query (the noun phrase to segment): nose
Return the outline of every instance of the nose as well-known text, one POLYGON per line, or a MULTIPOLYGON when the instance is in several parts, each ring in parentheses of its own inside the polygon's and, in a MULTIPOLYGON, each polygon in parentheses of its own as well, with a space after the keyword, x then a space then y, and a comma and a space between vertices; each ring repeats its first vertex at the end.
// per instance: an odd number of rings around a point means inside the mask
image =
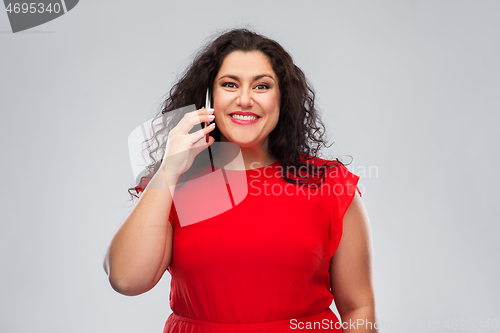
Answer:
POLYGON ((236 101, 237 105, 244 109, 247 108, 251 107, 253 104, 252 94, 250 90, 248 89, 241 89, 239 92, 239 94, 236 101))

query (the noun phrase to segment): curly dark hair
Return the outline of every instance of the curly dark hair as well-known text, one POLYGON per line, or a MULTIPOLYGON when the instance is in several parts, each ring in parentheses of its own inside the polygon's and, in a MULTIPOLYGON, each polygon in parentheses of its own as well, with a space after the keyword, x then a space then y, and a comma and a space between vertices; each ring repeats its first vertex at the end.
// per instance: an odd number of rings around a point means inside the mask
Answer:
MULTIPOLYGON (((319 159, 319 152, 324 147, 328 147, 325 136, 325 127, 321 120, 315 105, 315 94, 303 71, 295 65, 291 56, 275 41, 247 29, 234 29, 221 34, 211 41, 196 54, 191 64, 177 82, 173 85, 156 118, 163 118, 163 126, 159 129, 153 128, 153 137, 148 140, 149 155, 153 161, 146 170, 151 175, 157 171, 162 161, 156 160, 155 156, 164 156, 167 135, 180 119, 168 119, 169 112, 194 103, 197 109, 201 108, 205 103, 206 88, 212 86, 226 56, 235 51, 249 52, 258 50, 267 56, 278 79, 279 88, 281 95, 279 119, 276 128, 269 134, 268 143, 269 154, 281 161, 281 165, 292 172, 282 172, 283 178, 288 182, 305 186, 317 187, 323 183, 325 176, 325 167, 336 167, 329 162, 335 162, 319 159), (297 171, 307 169, 305 174, 297 171), (313 159, 317 162, 311 163, 313 159)), ((220 140, 220 132, 217 127, 211 132, 216 142, 220 140)))

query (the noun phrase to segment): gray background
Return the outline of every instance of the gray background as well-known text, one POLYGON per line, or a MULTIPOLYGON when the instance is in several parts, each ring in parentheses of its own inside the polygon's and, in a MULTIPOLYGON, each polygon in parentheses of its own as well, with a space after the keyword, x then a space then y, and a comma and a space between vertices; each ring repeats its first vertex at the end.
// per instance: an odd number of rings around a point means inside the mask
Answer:
POLYGON ((362 177, 363 199, 370 216, 374 242, 374 279, 378 320, 393 327, 382 332, 451 331, 444 328, 446 320, 472 320, 474 325, 499 318, 498 213, 498 149, 500 49, 500 1, 335 1, 239 2, 217 1, 82 1, 67 15, 22 33, 11 34, 6 12, 0 13, 0 93, 2 161, 1 165, 0 290, 0 332, 161 332, 170 311, 168 298, 170 278, 168 272, 154 289, 137 297, 119 295, 110 286, 101 265, 107 243, 131 207, 126 189, 134 182, 128 157, 127 136, 138 124, 152 117, 167 90, 189 62, 192 54, 218 29, 247 26, 281 42, 312 81, 334 146, 327 152, 354 156, 350 169, 362 177), (424 329, 396 328, 398 324, 411 325, 424 324, 424 329), (426 328, 429 322, 438 323, 438 329, 426 328))

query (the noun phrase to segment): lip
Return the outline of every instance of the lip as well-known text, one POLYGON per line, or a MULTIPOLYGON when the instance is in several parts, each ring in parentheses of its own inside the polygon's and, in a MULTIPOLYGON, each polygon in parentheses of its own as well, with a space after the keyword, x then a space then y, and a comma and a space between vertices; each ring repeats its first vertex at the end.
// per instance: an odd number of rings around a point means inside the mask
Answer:
POLYGON ((256 114, 251 112, 238 111, 230 113, 230 115, 233 114, 246 116, 250 115, 252 116, 256 116, 260 118, 261 117, 256 114))
POLYGON ((228 115, 229 117, 234 123, 243 125, 252 124, 258 121, 261 117, 254 113, 250 112, 236 111, 237 112, 233 112, 228 115), (233 115, 237 115, 250 116, 254 116, 258 117, 257 119, 253 120, 246 120, 236 119, 230 116, 233 115))

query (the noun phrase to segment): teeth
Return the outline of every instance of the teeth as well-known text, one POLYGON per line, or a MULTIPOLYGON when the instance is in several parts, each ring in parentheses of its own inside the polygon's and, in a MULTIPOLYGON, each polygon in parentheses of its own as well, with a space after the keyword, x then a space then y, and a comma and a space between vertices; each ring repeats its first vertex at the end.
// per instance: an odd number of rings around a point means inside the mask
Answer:
POLYGON ((233 114, 230 116, 236 119, 245 120, 255 120, 259 118, 256 116, 246 116, 235 114, 233 114))

